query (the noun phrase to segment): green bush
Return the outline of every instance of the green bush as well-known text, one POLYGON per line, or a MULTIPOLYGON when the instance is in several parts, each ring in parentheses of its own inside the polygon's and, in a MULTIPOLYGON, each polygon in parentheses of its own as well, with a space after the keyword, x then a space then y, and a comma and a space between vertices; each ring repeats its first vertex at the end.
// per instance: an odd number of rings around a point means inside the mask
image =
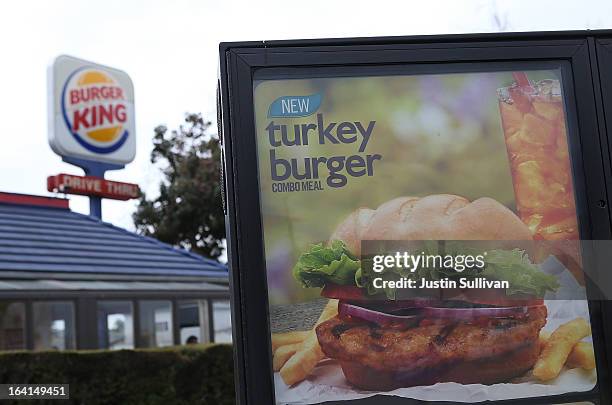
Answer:
MULTIPOLYGON (((70 400, 56 402, 63 404, 75 404, 98 405, 107 404, 170 405, 197 404, 224 405, 234 404, 233 368, 232 349, 230 345, 191 345, 161 349, 147 349, 108 351, 82 351, 12 352, 0 353, 0 383, 4 384, 65 383, 70 384, 70 400)), ((21 405, 29 402, 21 400, 13 403, 21 405)))

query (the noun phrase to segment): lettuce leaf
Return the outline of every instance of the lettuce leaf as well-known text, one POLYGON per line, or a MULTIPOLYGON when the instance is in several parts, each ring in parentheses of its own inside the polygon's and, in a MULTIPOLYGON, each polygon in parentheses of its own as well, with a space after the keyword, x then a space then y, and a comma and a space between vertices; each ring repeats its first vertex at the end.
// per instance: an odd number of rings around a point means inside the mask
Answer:
POLYGON ((556 291, 560 286, 558 281, 553 275, 547 274, 539 270, 537 266, 532 263, 525 252, 519 249, 511 250, 492 250, 487 252, 485 269, 481 275, 487 279, 496 280, 505 280, 509 282, 510 288, 505 291, 507 295, 525 294, 532 295, 539 297, 544 297, 545 293, 549 291, 556 291))
MULTIPOLYGON (((396 291, 375 289, 372 284, 373 278, 380 277, 384 280, 398 280, 403 277, 417 280, 422 279, 432 280, 482 277, 491 280, 508 281, 511 287, 505 291, 508 296, 522 294, 543 297, 547 291, 556 291, 560 285, 554 276, 544 273, 532 263, 526 253, 521 249, 487 251, 484 270, 467 269, 461 273, 447 268, 433 268, 421 267, 412 272, 404 268, 386 268, 382 273, 373 273, 367 257, 364 263, 349 251, 343 241, 335 240, 328 245, 321 243, 313 245, 301 255, 293 269, 294 278, 307 288, 322 287, 328 282, 343 285, 357 286, 366 290, 367 294, 371 296, 383 293, 389 299, 396 299, 396 291)), ((459 243, 446 243, 444 254, 455 255, 482 255, 482 251, 464 247, 459 243)), ((424 254, 433 254, 440 253, 436 243, 425 243, 424 254)))
POLYGON ((312 245, 309 250, 301 255, 293 269, 294 278, 307 288, 324 286, 327 282, 331 282, 341 285, 355 285, 355 277, 356 273, 360 268, 360 261, 347 249, 345 244, 342 241, 336 240, 326 247, 323 243, 312 245))
MULTIPOLYGON (((481 277, 490 280, 508 281, 510 286, 506 291, 506 296, 524 294, 542 298, 549 291, 556 291, 560 285, 555 276, 542 272, 537 265, 533 264, 524 250, 516 248, 505 250, 499 249, 487 250, 484 259, 485 265, 483 270, 473 269, 467 269, 462 272, 457 272, 452 269, 444 268, 418 268, 413 277, 420 279, 437 280, 444 278, 455 279, 462 278, 471 279, 481 277)), ((446 242, 445 253, 453 256, 478 255, 484 254, 482 250, 462 246, 461 242, 446 242)))

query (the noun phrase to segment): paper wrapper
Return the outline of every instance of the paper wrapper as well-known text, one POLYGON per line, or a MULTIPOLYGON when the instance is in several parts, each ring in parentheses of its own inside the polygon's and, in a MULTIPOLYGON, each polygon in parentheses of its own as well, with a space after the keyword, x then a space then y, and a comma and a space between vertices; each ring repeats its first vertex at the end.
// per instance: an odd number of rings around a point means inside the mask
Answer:
MULTIPOLYGON (((466 385, 454 383, 439 383, 435 385, 403 388, 387 392, 375 392, 358 390, 348 384, 339 365, 334 360, 325 360, 319 364, 306 380, 292 387, 285 385, 277 372, 274 376, 277 404, 313 404, 328 401, 352 400, 378 395, 388 395, 430 401, 451 401, 471 403, 488 400, 498 400, 555 395, 564 393, 589 391, 595 386, 597 377, 595 370, 588 372, 579 369, 563 370, 557 379, 544 383, 538 382, 529 374, 510 382, 491 385, 474 384, 466 385)), ((547 300, 548 320, 544 330, 552 332, 560 325, 578 317, 589 318, 587 301, 571 301, 547 300)))

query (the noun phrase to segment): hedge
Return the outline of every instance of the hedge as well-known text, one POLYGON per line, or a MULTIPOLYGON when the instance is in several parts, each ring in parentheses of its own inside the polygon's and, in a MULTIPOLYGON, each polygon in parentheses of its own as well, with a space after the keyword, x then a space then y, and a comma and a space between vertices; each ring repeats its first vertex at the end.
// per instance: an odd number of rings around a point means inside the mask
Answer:
MULTIPOLYGON (((70 384, 70 400, 57 401, 58 404, 75 404, 98 405, 106 404, 171 405, 203 404, 218 405, 234 404, 233 368, 232 349, 230 345, 191 345, 160 349, 145 349, 110 351, 59 351, 37 352, 0 352, 0 383, 66 383, 70 384)), ((36 402, 20 400, 13 403, 20 405, 36 402)))

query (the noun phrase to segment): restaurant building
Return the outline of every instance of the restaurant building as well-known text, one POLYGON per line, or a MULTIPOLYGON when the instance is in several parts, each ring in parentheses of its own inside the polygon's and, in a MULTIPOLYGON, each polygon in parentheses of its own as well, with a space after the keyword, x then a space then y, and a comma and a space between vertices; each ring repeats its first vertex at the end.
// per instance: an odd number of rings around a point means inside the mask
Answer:
POLYGON ((0 350, 122 349, 169 346, 197 342, 226 342, 231 340, 231 329, 227 267, 217 262, 120 228, 93 217, 70 211, 68 199, 6 193, 0 193, 0 350))

